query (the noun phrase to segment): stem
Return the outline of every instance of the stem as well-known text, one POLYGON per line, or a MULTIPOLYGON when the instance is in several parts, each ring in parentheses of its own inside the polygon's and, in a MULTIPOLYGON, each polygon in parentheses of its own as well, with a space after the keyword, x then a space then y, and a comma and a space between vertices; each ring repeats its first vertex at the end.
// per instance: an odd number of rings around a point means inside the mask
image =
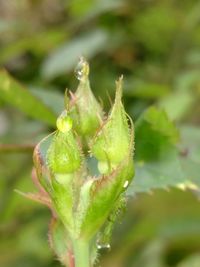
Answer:
POLYGON ((20 144, 22 145, 14 144, 0 144, 0 153, 11 152, 11 153, 18 152, 16 153, 21 152, 23 152, 32 153, 35 146, 34 144, 20 144))
POLYGON ((74 251, 75 263, 75 267, 90 267, 90 263, 89 246, 89 242, 84 241, 80 240, 74 240, 73 245, 74 251))

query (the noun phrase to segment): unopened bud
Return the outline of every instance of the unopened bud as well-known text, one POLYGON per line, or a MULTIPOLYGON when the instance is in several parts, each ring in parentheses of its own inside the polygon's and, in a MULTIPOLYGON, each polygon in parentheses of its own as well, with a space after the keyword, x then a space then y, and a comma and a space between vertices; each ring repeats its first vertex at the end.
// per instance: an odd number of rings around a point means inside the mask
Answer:
POLYGON ((87 138, 93 136, 100 125, 103 113, 100 105, 97 101, 91 90, 88 76, 89 74, 89 65, 87 61, 83 58, 81 58, 79 63, 76 69, 76 75, 80 82, 77 90, 73 96, 73 102, 72 107, 70 111, 70 116, 71 114, 74 124, 74 128, 78 134, 82 136, 87 138))
POLYGON ((55 134, 51 143, 48 150, 47 160, 49 165, 49 167, 52 173, 61 174, 73 173, 79 169, 81 164, 81 154, 80 149, 77 142, 72 130, 72 121, 71 119, 67 114, 65 110, 60 116, 57 121, 57 126, 58 130, 55 134))
POLYGON ((116 91, 115 102, 105 124, 103 126, 99 131, 92 142, 91 149, 92 154, 97 158, 99 162, 98 166, 100 173, 107 173, 112 170, 112 168, 122 161, 127 156, 130 146, 130 129, 128 123, 127 116, 121 101, 122 89, 122 76, 116 83, 116 91))

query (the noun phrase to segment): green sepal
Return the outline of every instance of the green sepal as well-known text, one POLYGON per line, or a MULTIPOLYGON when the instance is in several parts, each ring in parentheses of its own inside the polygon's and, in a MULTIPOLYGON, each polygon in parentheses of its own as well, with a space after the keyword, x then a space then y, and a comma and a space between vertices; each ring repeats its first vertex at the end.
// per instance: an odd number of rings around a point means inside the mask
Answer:
POLYGON ((106 121, 99 131, 98 131, 91 144, 91 153, 96 157, 99 162, 98 167, 100 172, 105 174, 111 172, 117 165, 119 163, 125 158, 128 152, 130 144, 130 128, 129 128, 127 116, 121 101, 122 89, 122 76, 116 83, 116 93, 115 102, 110 113, 106 121))
POLYGON ((73 235, 74 229, 73 211, 74 203, 75 196, 74 195, 73 187, 75 176, 74 174, 55 174, 52 178, 52 192, 51 196, 54 207, 62 222, 68 231, 69 233, 73 235))
POLYGON ((101 123, 101 119, 103 115, 102 109, 100 105, 93 94, 90 87, 90 82, 88 77, 89 73, 89 66, 85 59, 81 58, 76 70, 77 76, 80 81, 79 85, 75 93, 76 94, 71 94, 72 98, 70 105, 71 106, 69 111, 74 123, 74 128, 79 135, 87 139, 93 136, 98 128, 99 128, 101 123))
POLYGON ((64 174, 73 173, 77 171, 80 168, 82 159, 81 152, 77 141, 71 129, 68 132, 64 133, 59 130, 55 132, 54 137, 49 147, 47 155, 47 159, 49 167, 52 173, 60 174, 64 174))
POLYGON ((87 180, 86 180, 82 186, 80 190, 79 201, 79 203, 77 207, 76 213, 74 214, 75 220, 75 228, 76 238, 79 238, 81 226, 82 226, 83 219, 88 208, 90 204, 91 198, 90 194, 92 186, 94 182, 94 180, 95 179, 91 178, 87 180))
POLYGON ((34 164, 37 178, 38 181, 45 190, 46 192, 51 193, 52 189, 51 179, 51 175, 50 171, 48 167, 47 159, 46 157, 48 149, 53 139, 54 133, 52 133, 41 140, 36 146, 34 150, 33 157, 34 164))
MULTIPOLYGON (((59 216, 65 226, 68 227, 70 232, 73 232, 73 201, 75 198, 73 188, 74 183, 78 180, 78 171, 70 174, 68 173, 53 173, 53 171, 58 171, 57 165, 53 165, 54 168, 49 169, 49 153, 52 153, 50 158, 52 159, 54 155, 56 159, 56 154, 52 154, 57 152, 57 149, 61 146, 53 147, 53 151, 51 146, 55 146, 55 132, 44 139, 36 146, 34 154, 34 159, 36 170, 37 176, 40 183, 49 194, 53 204, 53 208, 59 216)), ((80 166, 77 167, 80 169, 80 166)))
POLYGON ((98 230, 104 223, 113 209, 115 204, 122 192, 124 192, 127 186, 127 180, 129 184, 132 179, 134 175, 133 161, 130 158, 129 161, 126 157, 126 162, 121 163, 119 167, 115 170, 108 176, 103 176, 93 182, 89 194, 89 199, 87 209, 84 211, 83 209, 82 216, 83 216, 81 225, 80 234, 81 238, 89 239, 96 234, 98 230))
POLYGON ((108 218, 103 226, 100 230, 98 234, 97 243, 97 248, 100 249, 108 249, 110 248, 110 244, 111 236, 113 231, 114 225, 117 219, 118 219, 125 209, 126 205, 126 200, 122 193, 122 195, 119 198, 114 207, 108 218))

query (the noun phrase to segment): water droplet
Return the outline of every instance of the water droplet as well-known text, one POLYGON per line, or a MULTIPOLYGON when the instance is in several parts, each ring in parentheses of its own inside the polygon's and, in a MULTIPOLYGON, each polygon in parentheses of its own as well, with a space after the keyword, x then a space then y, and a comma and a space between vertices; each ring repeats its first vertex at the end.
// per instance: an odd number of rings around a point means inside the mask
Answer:
POLYGON ((67 111, 63 111, 59 117, 58 118, 56 122, 57 127, 59 131, 63 133, 67 133, 70 129, 71 131, 72 125, 72 119, 68 116, 67 111))
POLYGON ((75 74, 78 80, 82 80, 88 76, 89 74, 89 65, 87 61, 82 57, 81 57, 77 66, 75 69, 75 74))
POLYGON ((129 182, 130 181, 126 180, 123 186, 125 188, 127 188, 129 184, 129 182))
POLYGON ((77 70, 76 75, 79 81, 80 79, 81 81, 82 74, 83 74, 82 70, 77 70))
POLYGON ((111 247, 109 243, 105 243, 107 244, 97 244, 97 249, 98 249, 101 250, 99 249, 104 250, 109 250, 111 247))
POLYGON ((100 249, 102 248, 101 245, 97 244, 97 248, 100 249))

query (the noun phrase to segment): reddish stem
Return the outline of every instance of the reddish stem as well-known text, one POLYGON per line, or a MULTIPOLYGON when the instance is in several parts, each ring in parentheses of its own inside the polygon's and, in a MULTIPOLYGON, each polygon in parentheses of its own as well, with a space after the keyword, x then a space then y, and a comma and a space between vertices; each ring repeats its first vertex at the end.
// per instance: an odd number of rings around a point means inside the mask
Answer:
POLYGON ((70 251, 68 252, 69 260, 69 267, 75 267, 75 263, 74 256, 72 251, 70 251))

